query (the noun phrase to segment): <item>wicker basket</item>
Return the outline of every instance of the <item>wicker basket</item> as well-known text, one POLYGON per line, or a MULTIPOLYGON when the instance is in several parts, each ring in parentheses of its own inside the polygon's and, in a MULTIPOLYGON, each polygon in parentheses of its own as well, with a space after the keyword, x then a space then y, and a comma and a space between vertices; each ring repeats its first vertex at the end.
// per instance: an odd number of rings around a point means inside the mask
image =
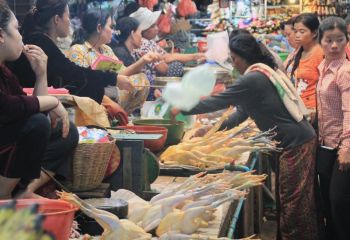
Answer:
POLYGON ((72 175, 71 180, 68 184, 68 187, 73 191, 85 191, 89 190, 94 189, 100 186, 105 175, 108 164, 110 160, 113 149, 115 146, 115 139, 110 139, 110 141, 106 143, 79 143, 74 153, 72 171, 72 175))

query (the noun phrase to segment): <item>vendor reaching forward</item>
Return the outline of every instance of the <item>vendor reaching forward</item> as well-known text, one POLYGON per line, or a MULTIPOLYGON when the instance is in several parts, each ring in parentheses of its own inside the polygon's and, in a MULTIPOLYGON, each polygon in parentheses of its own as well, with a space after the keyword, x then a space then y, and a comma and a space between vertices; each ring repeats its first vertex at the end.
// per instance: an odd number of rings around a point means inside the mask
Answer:
MULTIPOLYGON (((211 112, 229 107, 231 105, 237 106, 237 112, 225 123, 225 127, 233 127, 250 117, 255 121, 259 129, 263 131, 276 127, 276 139, 284 150, 280 153, 276 178, 278 184, 280 208, 279 207, 278 230, 279 239, 295 239, 312 240, 317 239, 317 226, 314 191, 316 135, 313 129, 304 116, 306 109, 301 99, 297 94, 289 80, 280 70, 275 70, 276 66, 271 58, 263 54, 254 37, 247 34, 240 34, 230 38, 230 48, 233 65, 242 75, 237 81, 224 92, 201 101, 197 106, 184 114, 197 114, 211 112)), ((179 111, 173 109, 174 114, 179 111)))

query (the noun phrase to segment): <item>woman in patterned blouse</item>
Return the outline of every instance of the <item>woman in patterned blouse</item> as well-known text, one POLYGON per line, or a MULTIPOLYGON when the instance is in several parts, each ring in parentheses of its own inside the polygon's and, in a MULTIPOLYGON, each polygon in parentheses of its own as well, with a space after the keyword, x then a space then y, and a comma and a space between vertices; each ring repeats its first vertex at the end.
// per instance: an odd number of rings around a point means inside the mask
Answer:
POLYGON ((336 17, 329 17, 322 22, 319 31, 319 41, 326 57, 319 66, 320 76, 317 86, 317 104, 319 132, 319 151, 317 162, 320 185, 323 201, 323 210, 326 220, 326 239, 331 239, 342 240, 349 239, 350 233, 349 225, 350 219, 350 80, 350 63, 346 56, 345 50, 348 38, 346 25, 343 19, 336 17))
MULTIPOLYGON (((91 67, 100 55, 119 61, 118 57, 114 53, 110 47, 105 44, 110 44, 112 37, 112 19, 110 14, 104 10, 92 10, 85 15, 82 20, 82 27, 74 33, 74 40, 70 49, 67 54, 69 59, 78 65, 84 67, 91 67)), ((136 87, 134 92, 121 91, 113 86, 105 88, 105 95, 103 99, 102 105, 114 106, 115 109, 122 111, 121 106, 128 114, 132 113, 135 109, 140 108, 144 102, 149 92, 149 87, 145 87, 149 84, 146 77, 138 77, 134 76, 129 79, 133 86, 139 85, 143 87, 136 87), (120 106, 111 100, 112 99, 122 105, 120 106), (133 104, 129 104, 132 100, 133 104)), ((136 62, 126 67, 123 65, 118 72, 126 76, 130 76, 140 73, 142 69, 145 65, 154 61, 158 60, 159 55, 154 53, 148 53, 136 62)), ((128 122, 120 121, 124 123, 128 122)))
MULTIPOLYGON (((98 56, 103 55, 114 59, 119 60, 111 48, 107 44, 111 43, 112 36, 113 22, 110 14, 104 10, 92 10, 85 15, 82 21, 82 28, 78 29, 74 34, 74 40, 71 48, 67 56, 78 65, 86 67, 92 66, 98 57, 98 56)), ((135 74, 140 73, 143 67, 147 64, 157 60, 158 55, 153 53, 148 53, 142 58, 131 65, 123 68, 120 72, 122 74, 128 76, 135 74)))

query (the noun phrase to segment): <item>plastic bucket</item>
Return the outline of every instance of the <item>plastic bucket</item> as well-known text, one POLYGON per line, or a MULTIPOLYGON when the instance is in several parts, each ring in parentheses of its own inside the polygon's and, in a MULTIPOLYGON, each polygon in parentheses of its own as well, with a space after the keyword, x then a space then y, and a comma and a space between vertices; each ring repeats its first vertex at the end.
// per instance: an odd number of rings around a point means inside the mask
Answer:
POLYGON ((175 123, 170 120, 156 119, 144 119, 142 120, 137 120, 133 121, 134 125, 142 125, 157 126, 164 127, 168 129, 168 133, 167 138, 165 145, 168 146, 178 144, 181 140, 184 134, 184 122, 180 121, 175 122, 175 123))
MULTIPOLYGON (((35 204, 39 204, 39 208, 38 213, 44 215, 45 217, 43 224, 43 229, 50 233, 54 235, 56 240, 68 240, 70 235, 75 212, 79 209, 72 204, 65 201, 59 200, 46 199, 42 199, 20 199, 15 201, 17 202, 16 207, 18 209, 24 208, 35 204)), ((5 204, 9 202, 9 200, 0 201, 0 206, 5 204)))
POLYGON ((159 139, 153 140, 144 140, 144 147, 149 149, 153 152, 159 152, 164 147, 167 137, 168 133, 168 129, 164 127, 154 126, 144 125, 146 126, 139 125, 137 126, 125 126, 119 127, 126 129, 133 130, 137 133, 142 134, 160 134, 164 135, 159 139))

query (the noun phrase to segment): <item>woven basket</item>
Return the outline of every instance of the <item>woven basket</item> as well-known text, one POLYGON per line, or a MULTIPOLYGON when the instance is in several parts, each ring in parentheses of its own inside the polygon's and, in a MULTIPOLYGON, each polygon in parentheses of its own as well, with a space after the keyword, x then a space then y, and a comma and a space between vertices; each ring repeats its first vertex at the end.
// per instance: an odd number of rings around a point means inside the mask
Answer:
POLYGON ((111 140, 106 143, 79 143, 74 153, 72 171, 72 175, 71 180, 68 184, 69 188, 74 191, 85 191, 89 190, 94 189, 100 186, 105 175, 107 167, 110 160, 113 149, 115 146, 115 139, 111 140))

